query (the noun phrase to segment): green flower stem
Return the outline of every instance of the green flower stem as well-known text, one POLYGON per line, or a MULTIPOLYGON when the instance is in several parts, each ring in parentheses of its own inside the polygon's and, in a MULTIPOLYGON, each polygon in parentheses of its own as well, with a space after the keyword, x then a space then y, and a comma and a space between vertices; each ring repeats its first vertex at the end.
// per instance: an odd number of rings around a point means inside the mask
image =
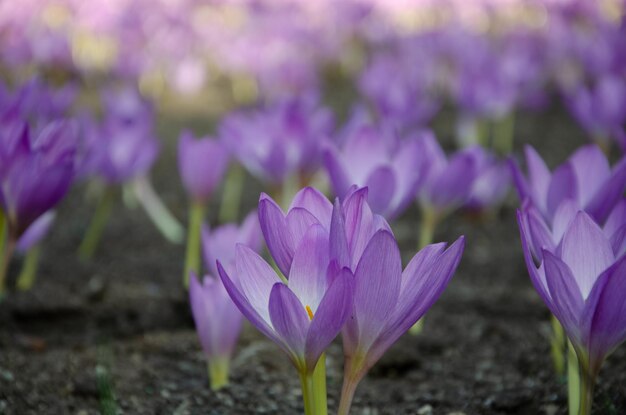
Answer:
POLYGON ((16 239, 8 235, 5 237, 3 237, 4 241, 2 244, 2 248, 0 262, 0 301, 5 296, 6 292, 6 279, 11 259, 12 259, 16 244, 16 239))
POLYGON ((569 351, 567 360, 568 364, 568 401, 569 415, 579 415, 579 406, 581 398, 581 390, 578 359, 573 345, 568 340, 568 351, 569 351))
POLYGON ((243 167, 238 164, 234 164, 231 168, 226 179, 223 189, 222 201, 219 213, 219 222, 224 223, 237 221, 244 186, 245 174, 243 167))
POLYGON ((303 399, 305 415, 317 415, 315 411, 315 406, 313 388, 313 381, 311 376, 301 372, 300 377, 303 399))
POLYGON ((39 245, 35 245, 27 252, 22 268, 17 280, 16 286, 18 290, 25 291, 30 290, 33 286, 38 268, 40 254, 41 248, 39 245))
POLYGON ((551 339, 551 354, 555 371, 555 372, 559 378, 565 375, 565 365, 566 359, 565 355, 566 345, 566 338, 562 327, 557 318, 553 315, 551 315, 551 323, 553 332, 551 339))
POLYGON ((218 358, 216 359, 212 359, 208 361, 208 371, 211 389, 215 391, 220 389, 228 384, 229 372, 229 358, 218 358))
POLYGON ((133 186, 138 200, 156 227, 169 242, 178 244, 183 242, 184 236, 184 228, 172 214, 168 210, 156 193, 147 177, 140 177, 133 182, 133 186))
POLYGON ((596 379, 596 374, 592 372, 586 359, 579 357, 579 392, 578 415, 591 415, 593 400, 593 396, 596 379))
POLYGON ((313 380, 313 384, 315 412, 316 415, 324 415, 328 414, 327 403, 326 369, 326 359, 325 354, 322 354, 316 366, 312 375, 313 380))
POLYGON ((494 136, 493 137, 493 148, 501 154, 503 155, 507 155, 511 153, 513 149, 514 134, 515 128, 515 117, 513 111, 502 118, 494 122, 493 129, 494 136))
POLYGON ((85 260, 91 259, 96 250, 100 239, 109 217, 115 198, 115 193, 113 188, 109 187, 104 189, 102 193, 94 214, 78 251, 80 259, 85 260))
POLYGON ((200 268, 200 253, 201 231, 202 222, 204 217, 206 203, 203 203, 195 201, 191 204, 189 216, 189 224, 187 236, 187 241, 185 262, 183 279, 184 287, 188 289, 189 283, 189 275, 190 271, 194 271, 197 274, 200 268))
MULTIPOLYGON (((436 227, 439 221, 439 216, 435 208, 431 207, 422 207, 422 218, 418 243, 418 250, 419 250, 432 243, 436 227)), ((415 323, 409 330, 410 335, 417 335, 422 332, 424 324, 423 318, 415 323)))

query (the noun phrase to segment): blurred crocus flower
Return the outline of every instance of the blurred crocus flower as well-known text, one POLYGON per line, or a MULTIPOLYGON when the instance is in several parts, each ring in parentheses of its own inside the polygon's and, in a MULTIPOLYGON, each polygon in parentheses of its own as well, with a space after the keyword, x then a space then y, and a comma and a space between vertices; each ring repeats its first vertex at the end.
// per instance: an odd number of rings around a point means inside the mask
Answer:
POLYGON ((523 213, 517 213, 525 259, 532 283, 549 309, 562 325, 576 352, 579 363, 580 387, 580 397, 579 414, 590 414, 595 381, 605 358, 626 339, 626 298, 624 294, 626 287, 626 255, 616 256, 609 240, 589 214, 579 210, 567 227, 555 254, 543 248, 540 259, 540 265, 537 267, 530 248, 531 241, 524 225, 523 213))
POLYGON ((401 140, 389 129, 382 127, 378 128, 372 125, 361 125, 347 137, 341 150, 331 144, 324 151, 324 163, 332 184, 335 195, 341 198, 345 197, 353 184, 362 187, 367 186, 369 190, 369 204, 373 210, 390 220, 402 213, 413 200, 426 172, 427 162, 423 157, 419 141, 422 137, 414 136, 401 140))
POLYGON ((526 165, 529 173, 526 178, 515 162, 511 161, 514 182, 521 201, 527 199, 541 214, 551 228, 556 218, 555 213, 563 201, 569 199, 575 201, 579 209, 584 210, 599 223, 603 223, 621 198, 626 187, 626 159, 623 159, 611 168, 606 157, 596 145, 587 145, 578 150, 566 161, 551 172, 541 158, 533 148, 529 146, 525 147, 526 165))
POLYGON ((212 275, 218 275, 217 270, 216 261, 219 260, 228 272, 234 271, 235 255, 235 246, 240 243, 250 248, 256 252, 260 252, 262 245, 262 235, 257 212, 254 211, 248 214, 240 226, 232 223, 222 225, 211 230, 207 224, 202 227, 202 239, 203 253, 206 266, 212 275))
POLYGON ((492 154, 480 147, 472 153, 477 161, 477 172, 471 185, 470 193, 464 207, 472 211, 481 211, 499 205, 506 196, 510 188, 511 182, 510 169, 506 162, 499 160, 492 154))
POLYGON ((314 173, 321 163, 321 144, 324 139, 330 137, 334 123, 332 113, 327 109, 319 106, 317 98, 311 94, 283 100, 254 112, 237 112, 226 117, 220 127, 220 137, 236 159, 250 172, 256 177, 275 186, 281 186, 291 175, 298 174, 305 178, 314 173))
MULTIPOLYGON (((331 232, 331 225, 333 214, 333 206, 327 198, 317 190, 310 186, 299 191, 295 196, 286 214, 282 210, 275 201, 265 194, 261 195, 259 203, 259 216, 261 228, 268 248, 280 271, 286 276, 290 274, 294 256, 308 228, 313 225, 319 225, 328 232, 331 232)), ((348 243, 351 264, 356 265, 368 240, 379 229, 390 229, 386 221, 380 216, 373 213, 367 203, 368 193, 367 187, 350 191, 341 204, 341 208, 346 216, 352 221, 347 225, 349 230, 348 243)))
MULTIPOLYGON (((626 82, 622 77, 608 75, 600 78, 593 87, 586 87, 582 85, 567 93, 565 101, 573 115, 594 140, 597 140, 600 144, 605 143, 609 139, 619 139, 624 136, 623 130, 626 119, 626 82)), ((619 142, 622 148, 626 148, 626 143, 619 142)))
POLYGON ((205 203, 221 181, 229 162, 229 153, 221 142, 207 137, 206 138, 196 139, 190 132, 186 131, 180 135, 178 150, 178 163, 180 175, 184 186, 186 190, 193 200, 200 203, 205 203))
POLYGON ((210 380, 212 389, 216 390, 228 384, 228 378, 230 361, 241 330, 243 317, 227 293, 220 279, 207 274, 200 282, 193 271, 190 277, 189 296, 192 313, 202 348, 207 360, 210 380))

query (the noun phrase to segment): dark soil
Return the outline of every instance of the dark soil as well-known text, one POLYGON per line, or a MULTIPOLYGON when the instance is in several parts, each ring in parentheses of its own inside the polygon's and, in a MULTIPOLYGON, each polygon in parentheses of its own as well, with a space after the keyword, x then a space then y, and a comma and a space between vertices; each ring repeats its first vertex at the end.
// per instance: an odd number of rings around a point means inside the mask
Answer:
MULTIPOLYGON (((0 306, 0 414, 78 414, 115 413, 115 409, 128 414, 302 414, 298 376, 277 347, 249 326, 245 328, 232 365, 232 385, 215 394, 208 387, 205 365, 189 312, 185 292, 180 288, 183 248, 164 241, 140 209, 131 210, 118 203, 94 261, 82 264, 74 254, 93 210, 93 201, 85 200, 85 188, 78 186, 61 208, 58 220, 46 243, 35 288, 27 293, 13 293, 0 306)), ((499 213, 481 220, 458 214, 440 226, 436 239, 451 241, 463 233, 468 241, 462 263, 448 289, 428 314, 422 335, 402 338, 372 370, 357 390, 353 414, 485 414, 566 414, 566 385, 553 374, 549 350, 549 314, 529 282, 522 258, 515 218, 515 197, 511 198, 499 213)), ((563 160, 572 149, 585 142, 582 134, 564 114, 550 115, 526 115, 517 121, 517 143, 532 142, 552 165, 563 160)), ((595 414, 626 414, 626 348, 622 347, 605 364, 595 396, 595 414)), ((168 147, 153 174, 155 186, 178 217, 184 219, 186 202, 178 182, 174 151, 178 124, 168 122, 161 130, 168 147)), ((340 390, 342 357, 339 343, 329 349, 328 385, 330 413, 335 411, 340 390)), ((415 210, 410 211, 393 226, 407 260, 415 250, 417 226, 415 210)), ((245 208, 253 208, 261 187, 250 179, 245 196, 245 208)), ((447 136, 445 121, 440 131, 447 136)), ((215 223, 215 206, 210 215, 215 223)))

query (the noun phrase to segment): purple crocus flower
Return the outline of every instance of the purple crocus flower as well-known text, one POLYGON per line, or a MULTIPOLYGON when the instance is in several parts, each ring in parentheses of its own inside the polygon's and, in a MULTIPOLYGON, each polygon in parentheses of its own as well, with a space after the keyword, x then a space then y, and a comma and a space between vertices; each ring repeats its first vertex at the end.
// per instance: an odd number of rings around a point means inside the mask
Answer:
POLYGON ((282 185, 289 176, 295 174, 308 176, 315 172, 321 161, 321 144, 323 139, 330 137, 334 123, 332 115, 328 109, 320 107, 316 98, 312 94, 282 101, 251 113, 236 112, 226 117, 220 127, 220 136, 235 158, 242 164, 256 177, 273 185, 282 185))
POLYGON ((422 154, 419 140, 423 137, 413 136, 401 141, 390 129, 378 128, 372 125, 363 124, 359 127, 354 129, 346 139, 342 151, 331 144, 324 151, 324 162, 335 194, 341 198, 345 197, 353 184, 360 187, 367 186, 369 190, 369 204, 374 211, 389 219, 396 217, 411 203, 423 179, 427 164, 422 154))
POLYGON ((616 256, 609 240, 589 214, 579 210, 566 228, 562 240, 554 253, 542 248, 539 267, 535 262, 530 248, 531 238, 525 227, 523 213, 517 213, 525 259, 533 285, 554 316, 559 320, 573 345, 579 361, 581 381, 581 413, 590 414, 594 384, 604 359, 626 339, 626 298, 624 294, 626 287, 626 255, 616 256))
POLYGON ((481 147, 471 153, 476 156, 477 164, 477 172, 471 185, 469 194, 464 206, 468 209, 474 211, 480 211, 495 206, 499 205, 508 193, 511 183, 510 170, 508 166, 505 162, 499 160, 481 147))
POLYGON ((221 142, 207 137, 197 140, 190 132, 186 131, 180 135, 178 150, 178 161, 180 174, 184 187, 191 197, 198 203, 204 203, 220 183, 229 162, 229 153, 221 142))
POLYGON ((553 223, 556 211, 564 200, 569 199, 574 200, 579 208, 584 210, 599 223, 603 223, 611 211, 621 198, 626 187, 626 157, 611 168, 606 157, 596 145, 588 145, 579 149, 565 162, 559 166, 551 173, 545 163, 533 148, 529 146, 525 146, 526 163, 528 171, 527 179, 515 163, 511 162, 514 182, 521 200, 527 199, 541 214, 551 227, 553 223))
POLYGON ((216 263, 218 259, 229 273, 234 272, 235 254, 235 246, 240 243, 250 248, 256 252, 260 252, 262 245, 262 235, 257 212, 253 211, 246 216, 240 227, 235 224, 228 224, 222 225, 214 229, 210 229, 208 225, 204 225, 202 229, 202 240, 204 259, 207 267, 212 275, 218 275, 216 263))
POLYGON ((190 277, 189 296, 192 313, 202 348, 208 362, 210 380, 212 389, 216 390, 226 385, 228 381, 229 364, 241 330, 243 317, 227 293, 220 279, 206 275, 200 282, 193 271, 190 277))
MULTIPOLYGON (((289 275, 295 253, 303 237, 310 226, 319 225, 328 232, 332 232, 331 225, 333 214, 333 206, 327 198, 316 189, 308 187, 299 191, 295 196, 286 214, 282 210, 275 201, 265 194, 261 195, 259 203, 259 216, 261 228, 268 248, 280 271, 285 275, 289 275)), ((348 244, 350 254, 351 264, 356 265, 369 239, 379 229, 390 229, 386 221, 380 216, 373 213, 367 203, 368 193, 368 188, 355 189, 346 196, 341 204, 341 208, 350 221, 349 227, 348 244)))

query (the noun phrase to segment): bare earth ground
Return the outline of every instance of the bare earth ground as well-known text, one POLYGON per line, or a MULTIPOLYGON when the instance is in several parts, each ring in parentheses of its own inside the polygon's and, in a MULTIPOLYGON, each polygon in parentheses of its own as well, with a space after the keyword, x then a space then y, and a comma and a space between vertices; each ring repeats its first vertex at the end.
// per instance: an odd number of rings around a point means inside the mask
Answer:
MULTIPOLYGON (((141 210, 130 210, 118 203, 94 262, 84 265, 74 255, 94 206, 84 198, 84 187, 78 187, 60 209, 60 216, 46 243, 36 287, 29 293, 14 293, 0 305, 0 414, 81 414, 114 413, 115 408, 127 414, 294 414, 302 412, 298 377, 279 349, 247 325, 233 362, 231 386, 216 394, 208 388, 204 361, 193 327, 184 292, 180 286, 183 248, 163 241, 141 210)), ((490 221, 458 216, 442 224, 435 239, 451 241, 463 233, 467 238, 467 248, 459 270, 440 301, 429 312, 422 336, 402 338, 373 369, 357 390, 353 414, 483 414, 566 414, 565 385, 553 375, 549 353, 549 314, 530 284, 522 258, 514 211, 513 197, 490 221)), ((563 114, 527 115, 517 121, 518 142, 531 141, 552 165, 563 160, 572 149, 584 142, 582 134, 563 114)), ((622 347, 606 362, 595 397, 595 415, 626 414, 626 347, 622 347)), ((154 175, 155 186, 178 217, 185 218, 185 200, 178 183, 172 141, 178 126, 167 124, 160 128, 170 151, 158 164, 154 175)), ((337 342, 329 352, 328 384, 330 413, 336 409, 341 380, 342 350, 337 342)), ((417 229, 416 210, 409 211, 394 227, 406 260, 414 251, 417 229)), ((244 205, 250 209, 256 202, 260 186, 249 180, 244 205)), ((442 121, 442 135, 449 134, 442 121)))

